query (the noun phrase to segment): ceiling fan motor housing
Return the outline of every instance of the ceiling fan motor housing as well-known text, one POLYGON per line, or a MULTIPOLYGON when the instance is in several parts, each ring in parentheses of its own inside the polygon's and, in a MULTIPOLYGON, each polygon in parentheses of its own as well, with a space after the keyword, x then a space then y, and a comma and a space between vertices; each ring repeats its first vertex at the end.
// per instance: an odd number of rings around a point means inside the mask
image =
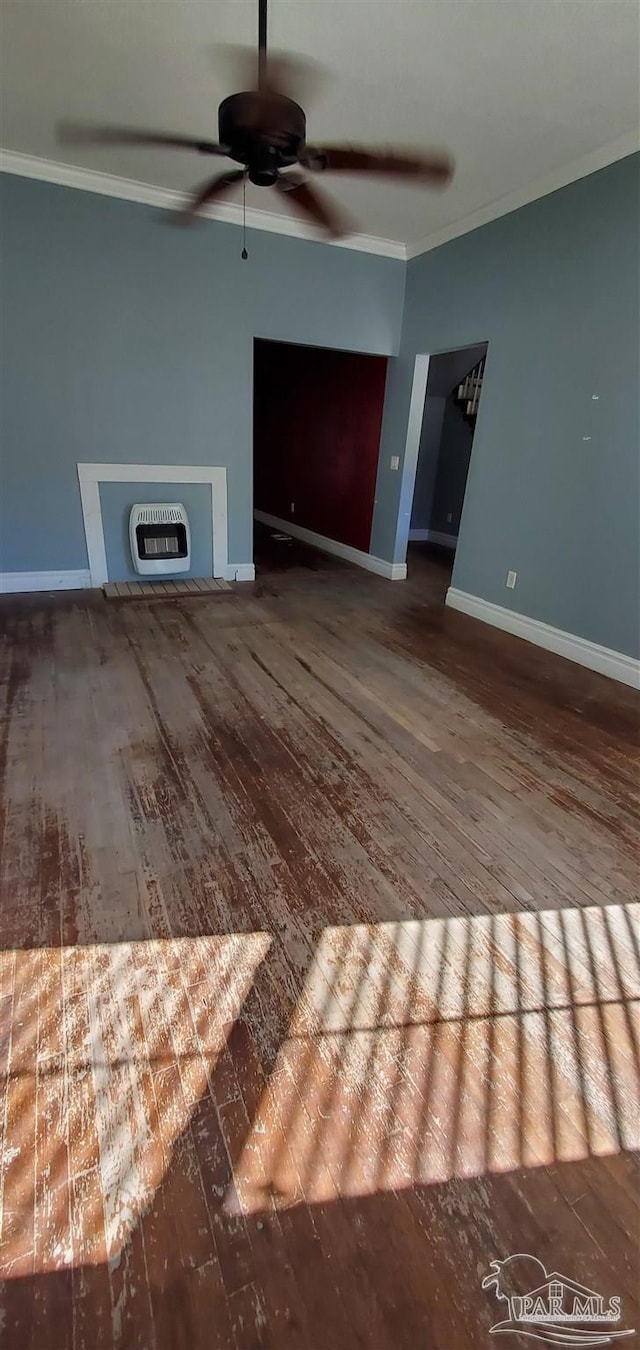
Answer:
POLYGON ((229 96, 219 105, 219 141, 226 147, 229 157, 248 168, 250 181, 260 186, 271 186, 276 180, 279 170, 296 163, 306 139, 306 120, 303 108, 286 96, 256 92, 244 92, 229 96))

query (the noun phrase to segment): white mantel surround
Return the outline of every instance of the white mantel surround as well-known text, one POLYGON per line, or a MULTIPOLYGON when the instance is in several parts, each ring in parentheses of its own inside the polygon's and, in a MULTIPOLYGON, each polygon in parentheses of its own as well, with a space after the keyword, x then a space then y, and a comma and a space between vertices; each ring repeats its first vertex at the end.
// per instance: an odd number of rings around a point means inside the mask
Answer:
POLYGON ((201 483, 210 486, 211 494, 213 553, 213 576, 231 580, 254 580, 254 564, 230 564, 228 560, 227 472, 225 467, 146 464, 78 463, 77 467, 88 559, 91 587, 101 587, 108 578, 99 484, 105 482, 201 483))

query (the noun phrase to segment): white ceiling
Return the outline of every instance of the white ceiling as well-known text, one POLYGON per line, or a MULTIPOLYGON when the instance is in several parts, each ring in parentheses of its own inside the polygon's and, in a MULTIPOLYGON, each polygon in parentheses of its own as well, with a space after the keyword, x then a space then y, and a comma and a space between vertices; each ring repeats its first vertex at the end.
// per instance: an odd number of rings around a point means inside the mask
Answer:
MULTIPOLYGON (((632 149, 639 122, 639 7, 636 0, 269 0, 269 41, 272 48, 304 54, 328 69, 326 77, 306 100, 309 140, 449 147, 458 165, 453 185, 444 194, 371 180, 324 178, 321 183, 352 212, 363 232, 416 247, 422 240, 448 236, 632 149)), ((184 152, 119 148, 64 149, 56 142, 55 125, 60 118, 119 123, 216 136, 218 102, 237 87, 237 64, 213 50, 218 43, 256 43, 258 0, 2 0, 3 80, 1 142, 10 151, 73 164, 165 188, 187 190, 207 176, 201 158, 184 152)), ((280 214, 282 202, 270 191, 251 188, 247 205, 280 214)))

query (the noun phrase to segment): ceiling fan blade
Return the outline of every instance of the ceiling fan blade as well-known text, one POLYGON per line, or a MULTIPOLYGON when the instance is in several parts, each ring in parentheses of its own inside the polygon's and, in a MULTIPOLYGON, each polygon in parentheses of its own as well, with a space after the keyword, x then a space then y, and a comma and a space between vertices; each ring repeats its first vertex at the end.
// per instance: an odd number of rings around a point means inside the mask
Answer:
POLYGON ((317 98, 320 90, 326 79, 326 73, 320 64, 310 59, 284 52, 270 51, 260 88, 267 92, 308 105, 317 98))
POLYGON ((451 180, 453 172, 453 160, 444 152, 434 152, 422 155, 415 153, 400 154, 386 149, 375 150, 362 147, 338 146, 306 147, 299 160, 311 170, 334 172, 359 173, 409 179, 434 185, 444 185, 451 180))
POLYGON ((261 93, 298 99, 304 91, 308 102, 310 84, 314 77, 318 79, 319 67, 313 62, 285 53, 267 52, 267 14, 268 0, 258 0, 259 13, 258 21, 257 80, 255 88, 261 93))
POLYGON ((184 208, 179 217, 180 223, 190 223, 204 206, 209 205, 223 197, 238 183, 242 180, 245 174, 244 168, 223 173, 206 182, 186 203, 184 208))
POLYGON ((300 186, 307 181, 305 175, 294 169, 292 170, 285 170, 280 172, 278 177, 277 184, 278 190, 285 192, 290 191, 300 186))
POLYGON ((108 127, 69 123, 59 123, 56 131, 59 143, 70 145, 133 145, 191 149, 203 154, 226 155, 226 148, 211 140, 201 139, 192 136, 167 134, 127 127, 108 127))
POLYGON ((286 180, 288 176, 284 175, 277 180, 276 185, 279 191, 285 193, 288 203, 302 215, 320 227, 327 233, 336 238, 350 232, 350 227, 346 217, 324 193, 320 193, 305 180, 291 184, 286 180))
MULTIPOLYGON (((312 59, 269 48, 266 69, 263 73, 260 92, 290 98, 299 103, 307 105, 317 97, 327 77, 325 69, 312 59)), ((238 44, 217 43, 210 48, 218 71, 223 63, 226 67, 225 85, 234 90, 257 91, 259 86, 258 73, 258 54, 256 49, 238 44)))

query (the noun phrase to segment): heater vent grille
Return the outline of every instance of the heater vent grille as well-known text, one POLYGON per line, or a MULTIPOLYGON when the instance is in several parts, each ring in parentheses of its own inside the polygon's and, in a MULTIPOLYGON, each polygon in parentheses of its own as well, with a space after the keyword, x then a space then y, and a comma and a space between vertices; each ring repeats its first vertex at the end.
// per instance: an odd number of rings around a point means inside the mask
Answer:
POLYGON ((136 524, 151 524, 180 523, 184 522, 184 509, 177 505, 160 505, 156 506, 141 506, 137 507, 136 524))

